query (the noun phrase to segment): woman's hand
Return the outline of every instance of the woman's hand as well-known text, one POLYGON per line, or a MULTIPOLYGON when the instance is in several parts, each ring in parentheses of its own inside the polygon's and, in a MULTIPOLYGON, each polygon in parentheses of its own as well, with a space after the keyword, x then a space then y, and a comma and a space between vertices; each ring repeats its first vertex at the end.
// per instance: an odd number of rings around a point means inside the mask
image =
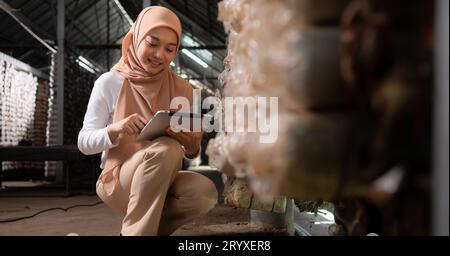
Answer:
POLYGON ((177 140, 180 144, 184 146, 185 150, 185 155, 187 158, 191 158, 195 157, 198 153, 200 148, 200 141, 203 134, 203 131, 197 132, 189 132, 181 131, 177 132, 173 131, 169 126, 166 130, 166 133, 171 137, 177 140))
POLYGON ((108 134, 111 141, 114 142, 120 134, 124 133, 129 135, 138 134, 146 124, 146 119, 140 115, 136 113, 135 113, 119 121, 112 124, 107 127, 108 134))

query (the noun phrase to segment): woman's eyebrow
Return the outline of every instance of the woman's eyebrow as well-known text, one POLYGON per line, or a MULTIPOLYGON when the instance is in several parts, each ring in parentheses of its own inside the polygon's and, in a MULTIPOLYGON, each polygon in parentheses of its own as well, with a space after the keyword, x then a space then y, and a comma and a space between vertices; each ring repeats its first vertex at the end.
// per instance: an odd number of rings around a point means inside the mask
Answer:
MULTIPOLYGON (((154 40, 161 41, 157 36, 153 35, 148 35, 154 40)), ((173 46, 175 46, 176 48, 177 44, 178 43, 168 43, 168 45, 173 46)))
POLYGON ((159 41, 161 40, 157 37, 153 35, 150 35, 151 38, 155 40, 159 41))

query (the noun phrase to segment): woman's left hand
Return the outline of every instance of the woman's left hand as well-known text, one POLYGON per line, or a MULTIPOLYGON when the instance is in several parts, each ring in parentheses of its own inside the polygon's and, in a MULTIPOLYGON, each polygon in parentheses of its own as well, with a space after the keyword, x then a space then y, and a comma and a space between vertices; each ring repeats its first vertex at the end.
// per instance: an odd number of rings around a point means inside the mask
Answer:
POLYGON ((185 150, 185 154, 187 158, 192 158, 196 156, 197 155, 200 148, 200 140, 203 134, 203 131, 197 132, 189 132, 181 131, 177 132, 173 131, 170 127, 166 129, 166 133, 171 137, 177 140, 180 144, 184 146, 185 150))

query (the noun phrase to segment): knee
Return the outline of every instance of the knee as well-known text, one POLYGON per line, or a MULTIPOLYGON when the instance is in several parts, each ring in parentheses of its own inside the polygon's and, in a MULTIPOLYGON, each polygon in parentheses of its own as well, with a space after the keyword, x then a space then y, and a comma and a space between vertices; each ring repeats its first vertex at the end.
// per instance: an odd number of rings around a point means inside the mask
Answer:
POLYGON ((205 213, 215 207, 218 201, 218 192, 214 183, 209 179, 205 177, 204 176, 205 182, 203 185, 199 190, 200 190, 200 204, 200 209, 202 209, 202 213, 205 213))
POLYGON ((144 156, 144 161, 151 159, 157 160, 161 164, 181 164, 183 157, 183 151, 180 143, 174 139, 167 137, 161 137, 155 140, 151 146, 145 149, 144 156))
POLYGON ((196 173, 192 173, 191 178, 189 183, 185 184, 179 193, 181 197, 190 197, 192 203, 195 208, 198 212, 198 214, 204 214, 213 208, 214 208, 217 203, 218 199, 218 193, 216 188, 213 182, 208 178, 200 174, 196 173))

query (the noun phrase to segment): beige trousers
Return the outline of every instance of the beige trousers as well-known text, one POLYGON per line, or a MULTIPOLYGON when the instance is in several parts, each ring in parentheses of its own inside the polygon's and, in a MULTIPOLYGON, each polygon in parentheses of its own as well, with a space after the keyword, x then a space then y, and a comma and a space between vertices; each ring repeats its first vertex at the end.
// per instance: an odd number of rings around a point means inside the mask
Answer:
POLYGON ((180 171, 183 157, 182 146, 175 140, 168 137, 160 137, 136 153, 121 166, 118 184, 110 196, 104 191, 102 182, 97 181, 97 194, 107 205, 124 216, 121 231, 121 235, 169 235, 182 225, 206 213, 216 205, 218 194, 213 182, 201 174, 187 171, 180 171))

